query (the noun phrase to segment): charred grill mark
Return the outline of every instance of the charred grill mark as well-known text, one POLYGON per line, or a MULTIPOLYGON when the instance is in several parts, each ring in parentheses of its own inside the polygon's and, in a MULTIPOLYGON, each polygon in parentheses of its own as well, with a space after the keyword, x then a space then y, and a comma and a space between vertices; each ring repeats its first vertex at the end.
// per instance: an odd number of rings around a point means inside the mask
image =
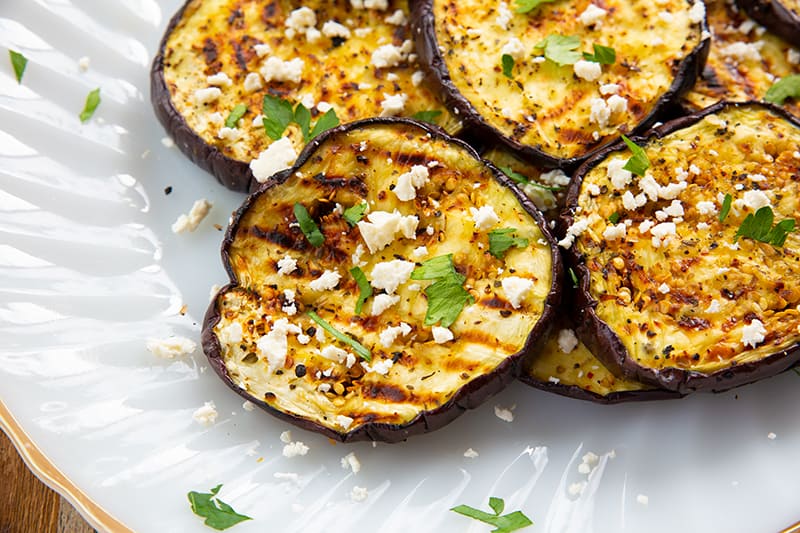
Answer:
POLYGON ((250 235, 256 238, 261 239, 287 249, 302 251, 308 250, 310 245, 305 241, 305 237, 301 233, 297 235, 287 234, 277 230, 271 230, 265 229, 255 226, 239 226, 237 234, 237 238, 241 238, 250 235))
POLYGON ((418 165, 426 165, 430 161, 425 154, 421 153, 401 153, 394 156, 393 160, 397 162, 398 165, 405 165, 409 166, 418 165))
POLYGON ((234 41, 233 45, 235 53, 235 57, 237 65, 241 71, 246 72, 248 71, 247 61, 243 53, 242 47, 240 43, 234 41))
POLYGON ((394 385, 386 383, 388 384, 375 384, 365 387, 363 391, 365 397, 373 399, 384 400, 388 403, 396 403, 405 402, 408 398, 408 392, 394 385))
POLYGON ((709 328, 710 326, 709 322, 705 319, 697 317, 689 317, 683 316, 678 322, 678 324, 681 328, 693 330, 704 330, 709 328))
POLYGON ((276 2, 272 2, 264 6, 261 17, 262 22, 265 24, 267 29, 272 29, 276 27, 276 24, 274 19, 277 11, 278 7, 276 2))

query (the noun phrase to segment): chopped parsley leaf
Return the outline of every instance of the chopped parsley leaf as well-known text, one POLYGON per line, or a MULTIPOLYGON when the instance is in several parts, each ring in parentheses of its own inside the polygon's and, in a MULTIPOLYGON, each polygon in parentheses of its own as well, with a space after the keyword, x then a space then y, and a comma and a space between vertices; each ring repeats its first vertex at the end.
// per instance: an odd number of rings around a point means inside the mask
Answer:
POLYGON ((782 105, 787 98, 800 99, 800 74, 795 74, 789 76, 783 77, 772 85, 767 92, 764 98, 767 102, 782 105))
POLYGON ((546 3, 551 3, 556 0, 516 0, 516 4, 515 13, 527 13, 536 8, 540 5, 546 3))
POLYGON ((608 221, 612 224, 617 224, 621 216, 619 212, 614 212, 608 217, 608 221))
POLYGON ((79 116, 82 123, 84 123, 90 120, 100 103, 100 88, 96 88, 90 92, 87 96, 85 104, 83 109, 79 116))
POLYGON ((569 266, 568 271, 569 275, 573 284, 573 288, 577 288, 579 283, 578 278, 573 268, 569 266))
POLYGON ((610 65, 616 63, 616 53, 613 48, 604 46, 603 45, 593 44, 593 54, 583 52, 583 58, 588 61, 595 62, 601 64, 610 65))
POLYGON ((780 221, 773 228, 774 212, 769 206, 765 206, 758 209, 755 214, 748 214, 741 224, 734 238, 734 243, 741 237, 751 238, 760 242, 768 243, 776 247, 783 246, 788 235, 794 230, 796 223, 795 219, 791 218, 780 221))
POLYGON ((535 48, 544 49, 544 57, 560 66, 576 63, 583 55, 576 49, 580 47, 580 38, 576 36, 567 36, 556 34, 550 34, 543 40, 535 45, 535 48))
POLYGON ((359 296, 355 308, 355 314, 360 315, 364 304, 368 298, 372 295, 373 291, 371 286, 364 273, 359 266, 357 266, 349 270, 357 284, 359 289, 359 296))
POLYGON ((505 507, 504 500, 500 498, 490 497, 489 501, 489 505, 494 514, 482 511, 466 505, 459 505, 450 509, 452 511, 485 523, 496 528, 491 533, 509 533, 529 526, 534 523, 520 511, 516 511, 505 515, 501 515, 505 507))
POLYGON ((324 236, 317 225, 311 217, 307 209, 301 203, 295 203, 293 210, 296 218, 301 230, 310 244, 316 247, 320 247, 324 241, 324 236))
POLYGON ((631 158, 629 158, 623 168, 639 176, 644 176, 645 171, 650 167, 650 162, 644 149, 636 144, 623 134, 622 139, 633 154, 631 158))
POLYGON ((264 96, 262 105, 263 119, 263 123, 265 131, 270 138, 274 140, 279 140, 288 126, 294 118, 291 102, 268 94, 264 96))
POLYGON ((418 280, 436 280, 424 290, 428 301, 428 307, 424 323, 429 326, 439 322, 442 327, 448 327, 453 324, 465 305, 475 300, 463 286, 465 279, 463 275, 456 273, 451 253, 443 256, 438 256, 426 261, 412 272, 411 279, 418 280))
POLYGON ((331 108, 321 117, 317 121, 311 131, 310 136, 307 140, 310 141, 322 133, 339 125, 340 122, 336 114, 335 110, 331 108))
POLYGON ((368 362, 372 362, 371 353, 365 346, 346 334, 339 331, 313 311, 308 311, 307 314, 309 317, 326 331, 340 341, 352 347, 355 353, 368 362))
POLYGON ((362 202, 364 203, 354 205, 344 210, 343 217, 348 223, 351 227, 354 226, 363 218, 368 206, 367 202, 362 202))
POLYGON ((511 55, 507 54, 503 54, 501 58, 502 68, 503 75, 509 78, 513 78, 513 70, 515 63, 514 59, 511 55))
POLYGON ((721 209, 718 217, 720 222, 724 222, 728 215, 730 211, 732 202, 732 196, 727 192, 724 197, 721 209))
POLYGON ((515 228, 503 228, 490 231, 488 235, 489 245, 489 253, 498 259, 502 259, 508 249, 512 247, 523 248, 528 246, 529 239, 512 236, 518 230, 515 228))
POLYGON ((232 110, 227 118, 225 122, 225 126, 229 128, 236 128, 239 120, 242 118, 247 111, 247 106, 244 104, 237 104, 232 110))
POLYGON ((20 84, 25 70, 28 62, 27 58, 22 54, 13 50, 9 50, 9 54, 10 58, 17 82, 20 84))
POLYGON ((223 484, 220 484, 210 490, 210 493, 202 493, 190 491, 187 496, 191 506, 192 511, 198 516, 205 518, 205 525, 217 530, 225 530, 243 521, 252 520, 252 518, 244 515, 239 514, 229 505, 217 498, 217 495, 223 484))
POLYGON ((560 186, 549 186, 541 184, 531 180, 522 174, 513 170, 511 167, 501 167, 500 170, 516 183, 522 185, 529 185, 549 191, 559 191, 563 188, 560 186))

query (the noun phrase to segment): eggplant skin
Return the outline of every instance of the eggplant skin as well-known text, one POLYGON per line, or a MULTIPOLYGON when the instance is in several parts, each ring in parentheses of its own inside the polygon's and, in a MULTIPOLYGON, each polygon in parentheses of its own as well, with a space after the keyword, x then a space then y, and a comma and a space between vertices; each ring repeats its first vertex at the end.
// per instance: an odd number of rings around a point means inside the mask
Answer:
POLYGON ((204 318, 202 338, 204 350, 213 368, 229 387, 274 416, 340 441, 373 440, 396 442, 443 426, 504 388, 520 374, 523 356, 535 350, 547 333, 561 294, 562 267, 557 247, 541 214, 504 174, 479 158, 473 149, 435 127, 407 119, 377 118, 342 125, 317 137, 302 151, 293 167, 273 176, 248 197, 234 215, 223 242, 222 259, 231 281, 213 300, 204 318), (371 316, 372 297, 368 300, 360 317, 352 312, 359 290, 347 272, 353 265, 352 254, 361 242, 360 228, 349 228, 334 203, 347 207, 367 200, 373 211, 391 211, 391 204, 405 214, 410 207, 420 220, 415 240, 397 239, 382 251, 362 254, 363 271, 370 279, 373 266, 388 259, 407 258, 415 247, 427 245, 429 255, 419 261, 452 252, 456 267, 466 278, 465 285, 476 302, 467 305, 451 328, 457 338, 448 344, 433 344, 429 327, 422 325, 427 297, 404 284, 396 290, 401 302, 377 316, 371 316), (372 364, 398 358, 383 378, 361 370, 358 361, 352 368, 319 359, 323 345, 307 327, 315 325, 305 314, 312 309, 339 330, 354 337, 372 350, 372 364), (494 205, 500 218, 498 228, 512 223, 530 240, 528 247, 509 250, 501 261, 477 245, 486 237, 459 214, 476 201, 494 205), (290 334, 286 361, 279 372, 269 373, 264 359, 246 361, 257 345, 252 341, 270 327, 263 317, 286 317, 312 337, 306 348, 290 334), (390 183, 413 164, 430 167, 430 179, 412 202, 396 202, 390 183), (498 290, 500 266, 526 278, 536 269, 533 288, 517 310, 498 290), (293 224, 292 205, 301 200, 319 223, 326 240, 318 249, 311 246, 293 224), (402 321, 410 325, 413 333, 387 348, 378 345, 376 332, 402 321), (343 275, 335 289, 320 292, 310 289, 310 281, 333 267, 343 275), (296 293, 297 313, 283 314, 280 295, 289 285, 296 293), (299 270, 288 276, 278 274, 276 260, 288 254, 296 259, 299 270), (225 332, 235 320, 247 325, 242 341, 229 342, 225 332), (345 392, 319 391, 321 383, 344 384, 345 392), (334 422, 339 414, 353 418, 352 426, 344 428, 334 422), (314 370, 334 369, 329 379, 314 370), (462 181, 444 179, 459 174, 462 181), (296 371, 303 364, 302 377, 296 371))
POLYGON ((689 23, 691 4, 682 0, 654 7, 651 2, 601 3, 611 13, 624 13, 625 24, 582 27, 576 20, 589 3, 573 1, 539 5, 533 14, 513 14, 507 29, 499 32, 495 21, 498 11, 496 4, 447 0, 411 0, 412 30, 423 65, 440 86, 442 97, 468 130, 464 135, 492 139, 547 167, 557 167, 571 170, 623 134, 631 135, 645 131, 692 87, 705 61, 710 42, 704 17, 700 24, 689 23), (592 51, 591 43, 613 46, 617 55, 616 64, 604 67, 599 81, 591 82, 577 78, 571 65, 560 67, 549 61, 537 62, 529 57, 542 54, 533 47, 550 34, 576 35, 581 36, 581 51, 592 51), (607 98, 598 91, 598 84, 620 84, 619 95, 627 100, 627 110, 612 112, 607 125, 591 122, 591 100, 607 98), (526 59, 515 61, 514 80, 504 76, 500 67, 503 50, 511 37, 522 39, 526 59), (675 17, 667 27, 660 23, 657 12, 668 8, 675 17), (645 64, 654 72, 639 74, 645 64), (657 37, 662 39, 661 44, 650 44, 657 37))
MULTIPOLYGON (((707 20, 712 36, 712 45, 703 71, 695 85, 682 99, 683 114, 693 114, 704 108, 723 100, 744 102, 763 99, 769 89, 777 79, 800 73, 800 47, 794 46, 778 36, 763 30, 742 10, 724 0, 710 0, 706 2, 707 20)), ((781 107, 800 118, 800 101, 788 98, 781 107)))
MULTIPOLYGON (((683 170, 687 187, 675 195, 686 212, 675 225, 676 234, 655 245, 656 235, 640 228, 642 221, 657 222, 653 215, 671 204, 666 200, 650 201, 642 208, 626 210, 621 200, 622 192, 609 185, 609 194, 593 197, 589 185, 607 182, 608 163, 617 158, 626 160, 630 153, 621 142, 588 161, 577 171, 568 195, 562 226, 571 229, 580 219, 589 222, 586 230, 578 234, 566 257, 580 280, 574 314, 578 336, 615 374, 683 393, 703 390, 722 391, 780 373, 800 362, 800 268, 797 261, 800 239, 796 231, 789 234, 782 248, 743 237, 734 245, 734 236, 746 214, 754 212, 752 199, 765 197, 772 203, 776 222, 798 213, 797 148, 800 137, 800 119, 773 105, 756 102, 739 103, 721 102, 696 114, 681 118, 653 130, 648 137, 632 139, 646 150, 652 164, 648 172, 661 187, 666 187, 683 170), (620 213, 620 222, 632 221, 624 238, 608 239, 602 235, 613 225, 606 219, 614 213, 620 213), (732 208, 723 222, 717 216, 725 193, 732 195, 732 208), (759 328, 755 321, 763 325, 763 339, 752 333, 759 328), (700 222, 708 225, 702 230, 693 229, 700 222)), ((639 192, 632 184, 629 191, 639 192)))
MULTIPOLYGON (((409 116, 425 111, 439 111, 434 121, 450 133, 458 132, 460 121, 451 115, 429 86, 414 55, 407 19, 408 5, 404 0, 390 0, 386 9, 353 9, 348 0, 309 0, 301 4, 290 0, 187 0, 169 22, 151 69, 151 100, 156 116, 182 152, 197 165, 212 174, 227 188, 245 192, 259 186, 248 165, 273 143, 257 117, 261 114, 263 98, 267 94, 288 100, 293 106, 302 101, 310 108, 312 127, 323 114, 321 104, 328 103, 342 123, 388 113, 409 116), (323 31, 313 42, 300 32, 290 37, 286 25, 291 12, 300 8, 313 9, 317 20, 314 31, 323 31), (298 59, 303 62, 299 79, 280 79, 281 68, 267 68, 266 63, 277 58, 285 62, 298 59), (220 138, 223 122, 239 103, 248 108, 235 131, 236 138, 220 138), (222 92, 215 100, 200 102, 195 100, 195 92, 211 87, 208 76, 225 73, 231 83, 215 81, 222 92), (377 67, 372 57, 379 45, 392 45, 394 53, 402 53, 400 60, 390 54, 386 66, 377 67), (404 106, 393 105, 384 110, 382 104, 388 97, 405 98, 404 106), (324 26, 332 22, 342 23, 332 31, 324 26), (257 77, 258 85, 246 81, 250 75, 257 77), (261 78, 268 69, 273 80, 261 78), (270 49, 265 55, 263 45, 270 49)), ((301 129, 292 122, 284 133, 298 153, 305 143, 301 129)))
POLYGON ((751 17, 774 33, 796 46, 800 47, 800 3, 796 0, 737 0, 737 5, 747 12, 751 17))

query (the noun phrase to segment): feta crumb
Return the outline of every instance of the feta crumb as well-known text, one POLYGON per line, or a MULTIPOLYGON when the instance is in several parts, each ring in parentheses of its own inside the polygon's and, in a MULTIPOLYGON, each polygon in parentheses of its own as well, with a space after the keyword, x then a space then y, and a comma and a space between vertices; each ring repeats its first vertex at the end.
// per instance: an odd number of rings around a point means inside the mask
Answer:
POLYGON ((179 336, 162 339, 155 339, 151 338, 146 341, 146 347, 151 353, 157 357, 165 359, 172 359, 186 355, 194 352, 196 348, 196 343, 188 338, 179 336))
MULTIPOLYGON (((351 491, 350 496, 351 500, 355 502, 360 502, 365 501, 368 497, 368 492, 367 488, 355 486, 351 491)), ((351 0, 352 2, 357 0, 351 0)), ((364 1, 369 2, 369 0, 364 1)))
POLYGON ((571 496, 577 496, 581 494, 584 490, 587 484, 584 480, 579 482, 571 483, 568 488, 568 494, 571 496))
POLYGON ((231 79, 226 73, 222 72, 217 73, 209 76, 207 76, 207 84, 214 86, 230 87, 233 83, 231 79))
POLYGON ((544 173, 539 176, 538 181, 543 184, 551 186, 564 186, 569 185, 570 181, 570 177, 565 174, 562 169, 555 169, 544 173))
POLYGON ((454 339, 454 335, 450 329, 443 327, 435 326, 431 328, 434 342, 438 344, 442 344, 450 341, 454 339))
POLYGON ((771 440, 775 440, 777 437, 777 436, 774 432, 770 432, 769 434, 768 432, 767 438, 771 440))
POLYGON ((472 448, 468 448, 463 454, 464 457, 471 459, 477 458, 479 455, 479 453, 473 449, 472 448))
POLYGON ((393 260, 375 264, 372 270, 371 275, 372 279, 370 283, 374 288, 385 290, 387 294, 393 294, 397 291, 398 286, 408 281, 409 278, 416 265, 413 262, 401 260, 393 260))
POLYGON ((192 416, 195 422, 205 426, 209 426, 215 423, 218 416, 213 400, 208 402, 205 402, 203 406, 194 411, 192 416))
POLYGON ((298 441, 287 443, 283 448, 282 455, 288 458, 292 458, 298 456, 306 456, 310 448, 303 443, 304 442, 298 441))
POLYGON ((288 276, 297 269, 297 261, 287 254, 282 259, 278 260, 277 264, 278 268, 278 274, 281 275, 288 276))
POLYGON ((724 56, 739 62, 749 61, 760 62, 762 59, 760 52, 761 46, 764 43, 746 43, 741 41, 737 41, 719 49, 720 53, 724 56))
POLYGON ((614 94, 617 94, 621 87, 617 84, 610 83, 608 84, 601 84, 599 88, 600 94, 606 96, 614 94))
POLYGON ((171 148, 175 146, 175 144, 172 138, 168 137, 164 137, 161 139, 161 143, 164 147, 169 148, 171 148))
POLYGON ((509 55, 516 60, 522 60, 526 54, 526 50, 524 46, 520 40, 516 37, 512 37, 506 42, 501 50, 501 54, 505 55, 505 54, 509 55))
POLYGON ((513 422, 514 418, 514 415, 512 411, 514 407, 508 408, 503 407, 499 405, 495 405, 494 410, 495 416, 502 420, 506 422, 513 422))
POLYGON ((322 291, 334 289, 341 279, 341 276, 338 271, 332 270, 325 270, 320 276, 309 283, 310 288, 315 291, 322 291))
POLYGON ((350 0, 351 6, 356 9, 367 9, 386 10, 388 7, 388 0, 350 0))
POLYGON ((585 26, 592 26, 598 23, 607 15, 607 11, 593 4, 589 4, 585 10, 578 16, 578 20, 585 26))
POLYGON ((285 33, 288 38, 292 39, 297 34, 304 34, 308 37, 307 33, 317 25, 317 18, 313 9, 304 6, 290 12, 289 16, 285 19, 285 25, 287 29, 285 33))
POLYGON ((578 472, 581 474, 587 474, 591 473, 591 469, 592 470, 590 465, 585 462, 580 464, 578 468, 578 472))
POLYGON ((257 158, 251 161, 249 166, 255 179, 260 183, 264 183, 270 177, 274 174, 291 166, 295 161, 297 157, 297 153, 294 148, 291 141, 288 137, 284 137, 271 143, 267 148, 261 152, 257 158))
POLYGON ((504 30, 508 30, 508 25, 512 19, 512 13, 509 8, 507 3, 503 1, 498 4, 497 11, 498 15, 495 19, 495 23, 504 30))
POLYGON ((611 225, 606 228, 603 232, 603 238, 609 241, 613 241, 623 239, 627 234, 627 227, 624 223, 620 223, 616 225, 611 225))
POLYGON ((600 98, 592 98, 590 101, 590 111, 589 122, 597 124, 601 128, 605 128, 608 124, 611 115, 611 111, 604 99, 600 98))
POLYGON ((261 75, 257 72, 249 72, 245 78, 243 86, 246 92, 253 92, 263 88, 261 75))
POLYGON ((563 329, 559 331, 557 342, 560 350, 563 354, 569 354, 578 346, 579 342, 576 335, 572 329, 563 329))
POLYGON ((705 3, 701 0, 696 0, 692 5, 689 11, 689 19, 692 23, 697 24, 701 23, 705 18, 706 12, 705 3))
POLYGON ((411 253, 411 257, 415 259, 421 259, 427 256, 429 252, 426 246, 422 246, 415 248, 411 253))
POLYGON ((206 88, 198 89, 194 92, 194 100, 197 105, 204 105, 212 102, 216 100, 220 97, 222 93, 220 89, 216 87, 210 87, 206 88))
POLYGON ((574 63, 573 68, 575 75, 580 78, 590 82, 598 80, 602 74, 602 69, 600 64, 596 62, 581 59, 574 63))
POLYGON ((411 78, 412 84, 415 87, 419 86, 422 83, 424 79, 424 72, 422 71, 416 71, 412 74, 411 78))
POLYGON ((171 228, 174 233, 182 233, 186 231, 194 232, 212 208, 212 204, 203 198, 195 201, 191 209, 188 214, 181 214, 171 228))
POLYGON ((750 322, 752 323, 742 326, 742 339, 741 341, 744 346, 749 346, 754 348, 760 343, 764 341, 767 331, 762 322, 757 319, 755 319, 750 322))
POLYGON ((351 34, 350 30, 345 26, 333 20, 329 20, 324 23, 322 27, 322 34, 329 38, 338 37, 346 39, 350 38, 351 34))
POLYGON ((399 175, 393 192, 400 201, 409 201, 416 198, 417 189, 423 186, 429 182, 429 171, 427 167, 422 165, 413 165, 409 171, 399 175))
POLYGON ((704 215, 713 215, 717 213, 717 208, 714 202, 710 201, 699 201, 696 206, 699 214, 704 215))
POLYGON ((570 248, 574 242, 576 237, 585 231, 589 226, 589 220, 584 218, 573 221, 575 222, 567 228, 566 236, 558 242, 558 245, 564 248, 570 248))
POLYGON ((637 503, 638 503, 642 505, 648 505, 649 501, 649 500, 648 496, 642 494, 638 494, 636 498, 637 503))
POLYGON ((388 16, 384 19, 386 23, 391 25, 402 26, 407 23, 407 17, 401 9, 397 9, 393 14, 388 16))
POLYGON ((300 83, 304 65, 303 59, 295 58, 289 61, 284 61, 271 55, 264 63, 260 72, 266 82, 275 81, 282 81, 296 83, 300 83))
POLYGON ((380 104, 382 110, 380 114, 380 117, 395 116, 403 112, 409 95, 402 93, 391 95, 383 93, 384 100, 382 100, 380 104))
POLYGON ((762 207, 771 205, 769 197, 761 190, 749 190, 745 192, 741 203, 745 206, 755 211, 762 207))
POLYGON ((534 285, 533 281, 529 279, 513 276, 509 276, 502 279, 501 285, 507 299, 514 309, 518 309, 527 295, 532 289, 534 285))
POLYGON ((377 68, 389 68, 397 66, 406 58, 406 56, 401 48, 391 44, 387 44, 378 47, 373 52, 371 58, 371 64, 377 68))
POLYGON ((607 103, 609 110, 612 115, 619 114, 627 111, 628 101, 627 99, 623 97, 616 94, 613 94, 608 98, 607 103))
POLYGON ((787 60, 790 64, 795 65, 800 64, 800 51, 790 47, 787 50, 787 60))
POLYGON ((219 126, 224 124, 225 120, 220 112, 214 112, 207 115, 207 123, 214 125, 219 126))
POLYGON ((388 348, 394 343, 398 336, 404 336, 409 334, 412 329, 406 322, 400 322, 399 326, 390 326, 386 328, 380 333, 379 338, 380 342, 383 347, 388 348))
POLYGON ((490 229, 497 224, 500 220, 494 209, 491 205, 485 205, 478 208, 470 207, 470 212, 477 230, 481 231, 485 231, 490 229))
POLYGON ((373 372, 385 376, 390 370, 394 363, 392 359, 384 359, 378 361, 371 365, 366 362, 362 361, 361 365, 367 373, 373 372))
POLYGON ((237 128, 224 127, 219 130, 217 135, 219 139, 226 140, 232 142, 238 140, 241 134, 240 130, 237 128))
POLYGON ((80 71, 85 72, 89 69, 90 63, 90 59, 88 56, 84 56, 78 59, 78 66, 80 70, 80 71))
POLYGON ((243 409, 250 412, 254 411, 256 407, 256 405, 252 402, 248 400, 245 400, 242 405, 243 409))
POLYGON ((411 239, 416 237, 415 233, 419 220, 416 216, 412 215, 406 216, 402 216, 396 209, 392 213, 381 211, 375 211, 367 215, 367 221, 360 221, 357 223, 361 236, 371 253, 374 253, 386 247, 394 240, 397 233, 401 233, 405 237, 411 239))
POLYGON ((356 475, 361 469, 361 463, 352 451, 350 453, 343 457, 342 457, 340 461, 342 468, 346 469, 350 469, 356 475))
POLYGON ((271 47, 267 44, 257 44, 252 47, 258 57, 261 58, 271 53, 271 47))
POLYGON ((607 168, 607 175, 611 182, 611 183, 615 190, 621 190, 626 188, 630 183, 632 179, 632 173, 629 171, 623 168, 628 162, 624 159, 616 157, 609 162, 607 168))
POLYGON ((400 301, 400 297, 396 295, 380 294, 374 297, 372 305, 371 316, 377 316, 381 314, 388 309, 400 301))

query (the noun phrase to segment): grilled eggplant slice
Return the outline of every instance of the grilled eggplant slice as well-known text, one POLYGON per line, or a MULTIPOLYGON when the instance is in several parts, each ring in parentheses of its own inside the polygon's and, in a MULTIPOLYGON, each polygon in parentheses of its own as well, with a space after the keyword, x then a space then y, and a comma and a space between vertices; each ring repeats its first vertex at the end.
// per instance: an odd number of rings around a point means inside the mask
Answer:
POLYGON ((656 129, 648 139, 635 139, 651 162, 643 177, 634 176, 623 168, 633 156, 632 167, 639 172, 646 166, 641 156, 635 156, 621 143, 580 168, 570 189, 565 221, 569 225, 561 245, 570 249, 571 260, 580 280, 576 322, 580 338, 613 372, 681 392, 696 390, 723 390, 783 371, 800 360, 800 238, 795 231, 780 237, 792 224, 800 206, 800 121, 777 107, 754 103, 741 104, 721 103, 691 117, 680 119, 656 129), (766 212, 774 213, 774 223, 766 212))
POLYGON ((589 2, 585 0, 566 0, 538 5, 532 13, 512 13, 507 2, 482 2, 475 0, 412 0, 412 29, 424 64, 438 81, 449 106, 464 120, 465 125, 476 129, 485 137, 494 138, 547 166, 571 167, 624 133, 643 131, 653 122, 660 110, 693 84, 707 54, 709 39, 705 34, 703 2, 689 3, 685 0, 665 0, 655 5, 648 0, 589 2))
MULTIPOLYGON (((349 0, 296 2, 257 0, 189 0, 171 20, 151 69, 151 95, 156 115, 180 148, 195 163, 212 174, 226 187, 244 192, 271 171, 250 171, 249 164, 273 144, 262 122, 262 102, 266 94, 289 101, 293 108, 300 102, 311 112, 312 125, 332 109, 341 122, 391 114, 410 116, 420 113, 452 133, 458 129, 458 121, 451 117, 437 97, 428 88, 415 56, 407 22, 408 8, 405 1, 390 1, 386 9, 353 9, 349 0), (225 124, 238 105, 247 109, 241 119, 225 124)), ((292 143, 276 148, 273 161, 293 161, 305 141, 300 126, 291 122, 285 133, 292 143)))
POLYGON ((762 24, 775 34, 790 42, 795 46, 800 47, 800 1, 796 0, 738 0, 737 4, 745 10, 753 19, 762 24))
MULTIPOLYGON (((691 114, 722 100, 736 101, 762 100, 776 79, 800 73, 800 48, 793 46, 777 36, 766 32, 743 12, 724 0, 710 0, 706 2, 708 23, 712 34, 712 44, 704 70, 693 88, 682 100, 683 107, 691 114)), ((800 102, 787 98, 782 107, 800 117, 800 102)))
POLYGON ((431 126, 403 119, 373 119, 341 126, 317 138, 304 149, 293 168, 277 175, 249 197, 235 215, 223 245, 223 259, 232 281, 212 302, 204 322, 203 345, 214 368, 234 390, 276 416, 342 441, 363 440, 400 441, 411 435, 439 428, 501 389, 519 373, 522 357, 545 332, 560 294, 561 264, 556 246, 536 208, 497 169, 480 159, 472 149, 431 126), (509 238, 498 248, 497 234, 509 238))
POLYGON ((575 336, 574 326, 565 311, 558 315, 553 329, 547 341, 541 350, 527 358, 520 380, 536 388, 573 398, 606 404, 679 398, 681 394, 635 380, 617 377, 575 336))

